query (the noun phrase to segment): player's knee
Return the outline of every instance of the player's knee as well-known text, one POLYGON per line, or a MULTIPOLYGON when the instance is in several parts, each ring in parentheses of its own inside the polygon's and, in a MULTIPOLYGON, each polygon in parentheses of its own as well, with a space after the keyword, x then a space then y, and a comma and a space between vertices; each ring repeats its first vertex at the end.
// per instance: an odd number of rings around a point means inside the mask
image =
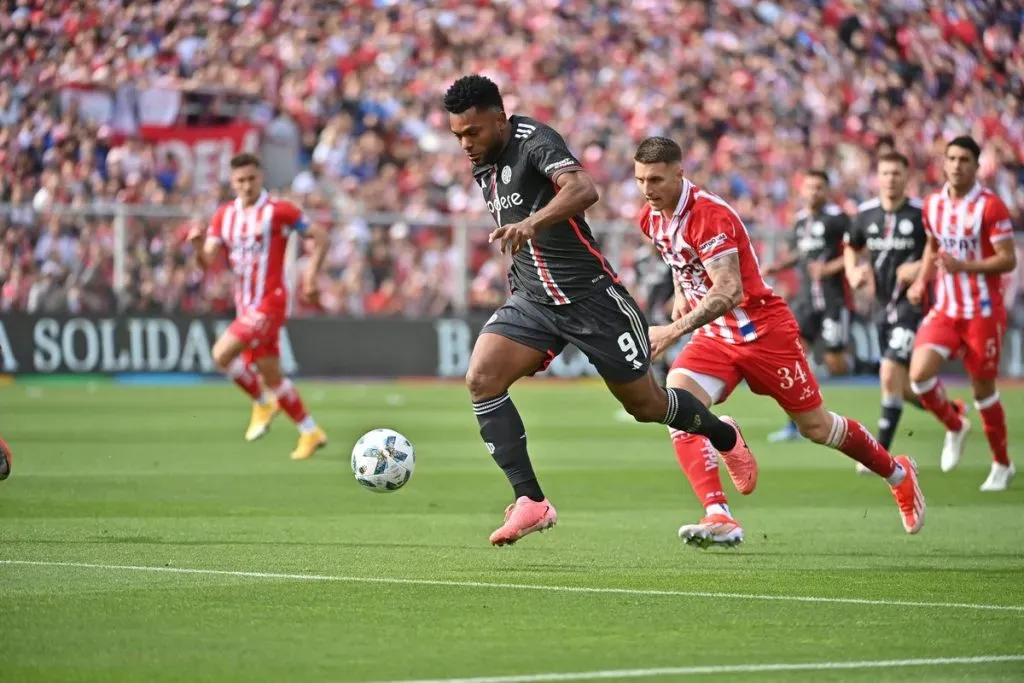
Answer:
POLYGON ((833 428, 831 414, 826 411, 820 411, 821 414, 816 414, 812 416, 806 416, 802 419, 797 421, 797 425, 800 433, 803 437, 817 444, 827 444, 833 428))
POLYGON ((976 402, 982 402, 996 394, 997 390, 995 379, 988 379, 980 380, 976 379, 972 381, 972 390, 973 396, 976 402))
POLYGON ((507 385, 498 373, 485 367, 477 365, 471 365, 465 377, 466 386, 473 401, 478 401, 498 396, 507 390, 507 385))
POLYGON ((211 352, 212 360, 219 371, 226 372, 234 360, 236 356, 229 347, 221 346, 215 346, 211 352))
POLYGON ((667 406, 663 401, 658 401, 656 396, 642 400, 629 402, 623 405, 624 409, 638 422, 645 423, 661 423, 665 418, 667 406))
POLYGON ((845 354, 841 353, 829 353, 825 355, 825 364, 830 374, 835 376, 847 374, 848 370, 845 354))

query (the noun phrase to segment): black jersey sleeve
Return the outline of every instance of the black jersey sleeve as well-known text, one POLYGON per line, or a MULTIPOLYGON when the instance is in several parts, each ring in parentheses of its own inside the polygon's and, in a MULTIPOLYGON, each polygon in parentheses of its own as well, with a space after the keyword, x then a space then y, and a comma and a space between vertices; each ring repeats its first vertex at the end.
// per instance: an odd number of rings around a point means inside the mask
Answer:
POLYGON ((569 150, 563 138, 553 128, 542 126, 526 140, 527 156, 532 167, 553 182, 563 173, 583 170, 582 164, 578 160, 569 150))
POLYGON ((867 243, 867 239, 864 212, 860 212, 850 222, 844 239, 846 243, 854 249, 859 250, 865 247, 867 243))

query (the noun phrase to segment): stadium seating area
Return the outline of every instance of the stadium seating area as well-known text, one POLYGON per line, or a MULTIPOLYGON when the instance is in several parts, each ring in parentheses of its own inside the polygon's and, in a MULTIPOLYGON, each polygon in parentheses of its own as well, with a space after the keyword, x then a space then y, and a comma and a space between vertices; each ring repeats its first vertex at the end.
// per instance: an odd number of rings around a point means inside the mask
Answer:
MULTIPOLYGON (((687 149, 686 167, 694 180, 729 198, 757 232, 784 230, 792 214, 801 168, 829 168, 838 197, 850 208, 871 193, 871 156, 886 135, 913 160, 915 194, 939 184, 942 141, 969 132, 984 142, 982 179, 1005 199, 1021 226, 1024 209, 1024 11, 1012 0, 862 0, 743 0, 527 0, 466 3, 422 0, 321 3, 305 0, 203 3, 96 0, 7 0, 0 5, 0 203, 0 311, 221 310, 231 304, 224 272, 204 279, 188 268, 187 217, 129 222, 126 288, 112 292, 114 236, 110 219, 52 216, 48 207, 115 202, 185 207, 184 213, 207 213, 218 200, 217 192, 196 194, 187 170, 137 135, 137 108, 117 107, 124 116, 100 123, 61 97, 69 85, 101 86, 125 97, 144 86, 179 89, 198 105, 184 123, 199 126, 235 116, 292 129, 297 137, 294 181, 281 190, 336 228, 324 285, 323 311, 343 315, 440 313, 450 308, 461 254, 452 244, 450 224, 455 217, 480 217, 483 205, 438 103, 445 84, 465 72, 484 72, 502 85, 508 109, 545 119, 564 134, 603 189, 593 220, 630 219, 639 207, 630 161, 635 143, 648 134, 671 134, 687 149), (369 222, 364 217, 376 212, 402 213, 405 221, 369 222)), ((471 303, 490 308, 504 295, 503 264, 487 251, 482 231, 471 239, 471 303)), ((623 260, 626 282, 634 282, 635 241, 627 240, 623 260)))

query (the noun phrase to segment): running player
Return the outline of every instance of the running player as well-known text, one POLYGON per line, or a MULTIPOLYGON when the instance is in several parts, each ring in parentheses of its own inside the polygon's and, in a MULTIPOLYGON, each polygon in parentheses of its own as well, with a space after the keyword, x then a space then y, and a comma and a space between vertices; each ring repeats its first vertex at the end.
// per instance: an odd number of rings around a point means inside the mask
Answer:
MULTIPOLYGON (((655 136, 641 143, 635 155, 635 177, 648 204, 641 216, 639 225, 677 275, 690 310, 671 325, 650 328, 652 355, 657 356, 684 335, 694 333, 670 370, 668 386, 687 390, 707 406, 723 402, 742 380, 754 393, 770 396, 785 410, 806 438, 843 452, 887 481, 897 502, 905 531, 916 534, 924 522, 925 502, 918 486, 916 464, 906 456, 892 457, 860 423, 827 410, 801 344, 796 321, 783 300, 764 283, 746 228, 736 212, 722 199, 693 185, 683 176, 681 148, 670 139, 655 136)), ((719 475, 717 455, 703 436, 669 429, 676 455, 707 515, 697 524, 684 525, 678 532, 683 542, 701 547, 736 544, 743 541, 743 531, 728 506, 719 475)), ((756 485, 757 468, 753 462, 738 468, 726 458, 725 464, 739 493, 751 493, 756 485)))
MULTIPOLYGON (((920 406, 910 387, 908 370, 916 332, 923 316, 922 307, 907 300, 907 290, 918 276, 927 236, 922 222, 921 200, 906 195, 909 166, 908 160, 896 151, 880 156, 877 166, 878 197, 862 203, 846 238, 847 248, 844 253, 846 276, 852 288, 874 290, 879 340, 884 351, 880 367, 881 407, 877 437, 883 448, 890 448, 902 414, 904 399, 920 406)), ((858 463, 857 470, 863 473, 869 471, 858 463)))
POLYGON ((704 404, 682 389, 660 389, 650 373, 649 339, 645 318, 597 246, 583 215, 599 198, 593 182, 555 130, 529 117, 506 115, 498 86, 484 76, 472 75, 458 79, 443 97, 450 127, 473 166, 473 176, 498 227, 490 236, 513 255, 509 272, 512 295, 484 326, 473 350, 466 379, 483 441, 513 488, 514 501, 506 510, 504 524, 489 537, 492 545, 510 545, 526 534, 551 527, 557 520, 556 511, 543 494, 528 456, 525 426, 507 391, 514 382, 545 367, 570 342, 594 363, 613 395, 637 421, 665 423, 680 431, 703 434, 725 458, 744 463, 753 461, 733 422, 715 417, 704 404))
MULTIPOLYGON (((851 369, 848 361, 849 311, 845 300, 843 242, 850 225, 850 218, 839 206, 829 201, 829 182, 827 174, 820 170, 811 170, 804 176, 800 194, 805 206, 796 214, 796 222, 787 245, 787 251, 778 262, 764 268, 764 275, 771 276, 792 268, 798 268, 800 288, 793 309, 806 350, 820 337, 823 343, 825 364, 830 376, 846 375, 851 369)), ((800 436, 797 426, 791 421, 781 430, 768 436, 770 442, 794 440, 800 436)))
POLYGON ((970 428, 964 409, 948 399, 937 375, 943 360, 960 357, 972 381, 973 394, 993 457, 990 473, 980 487, 982 491, 1006 491, 1016 471, 1008 453, 1006 420, 996 383, 1007 317, 1002 289, 1002 274, 1014 271, 1017 259, 1009 210, 997 195, 977 182, 980 148, 973 138, 962 135, 947 144, 944 157, 945 186, 924 200, 924 224, 929 236, 919 276, 907 292, 909 301, 921 303, 930 284, 935 284, 935 300, 918 330, 910 366, 911 385, 924 407, 935 415, 947 429, 939 467, 947 472, 958 466, 970 428))
POLYGON ((236 319, 213 346, 212 355, 217 367, 253 399, 251 420, 245 435, 247 442, 263 437, 279 410, 284 411, 298 427, 300 434, 297 445, 290 457, 297 460, 308 458, 327 443, 327 436, 308 413, 297 390, 280 369, 279 334, 287 319, 287 295, 284 274, 286 248, 291 232, 312 234, 314 249, 302 283, 302 297, 313 300, 317 295, 316 278, 326 253, 327 235, 321 230, 310 230, 302 211, 292 203, 271 197, 264 188, 260 159, 252 154, 242 154, 231 159, 231 184, 237 196, 217 210, 207 232, 198 227, 189 234, 199 267, 205 269, 226 249, 236 280, 235 291, 236 319))

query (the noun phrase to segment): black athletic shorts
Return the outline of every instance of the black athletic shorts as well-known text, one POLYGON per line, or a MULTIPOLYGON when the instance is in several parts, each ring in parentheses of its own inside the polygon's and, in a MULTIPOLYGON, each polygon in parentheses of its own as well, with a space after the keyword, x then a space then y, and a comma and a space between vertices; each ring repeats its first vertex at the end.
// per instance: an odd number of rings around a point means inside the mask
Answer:
POLYGON ((879 342, 881 346, 883 357, 909 367, 917 330, 923 318, 923 312, 921 308, 906 301, 898 303, 894 308, 880 311, 876 320, 879 342))
POLYGON ((845 350, 849 344, 850 312, 844 300, 827 300, 824 309, 817 309, 809 302, 798 302, 793 308, 793 313, 799 326, 801 337, 811 343, 820 338, 825 351, 831 352, 845 350))
POLYGON ((546 353, 546 361, 538 371, 543 370, 570 342, 584 353, 605 380, 612 383, 626 383, 640 378, 647 374, 650 364, 648 328, 645 317, 626 289, 619 285, 612 285, 585 299, 558 306, 535 303, 515 293, 492 315, 480 333, 493 333, 546 353))

